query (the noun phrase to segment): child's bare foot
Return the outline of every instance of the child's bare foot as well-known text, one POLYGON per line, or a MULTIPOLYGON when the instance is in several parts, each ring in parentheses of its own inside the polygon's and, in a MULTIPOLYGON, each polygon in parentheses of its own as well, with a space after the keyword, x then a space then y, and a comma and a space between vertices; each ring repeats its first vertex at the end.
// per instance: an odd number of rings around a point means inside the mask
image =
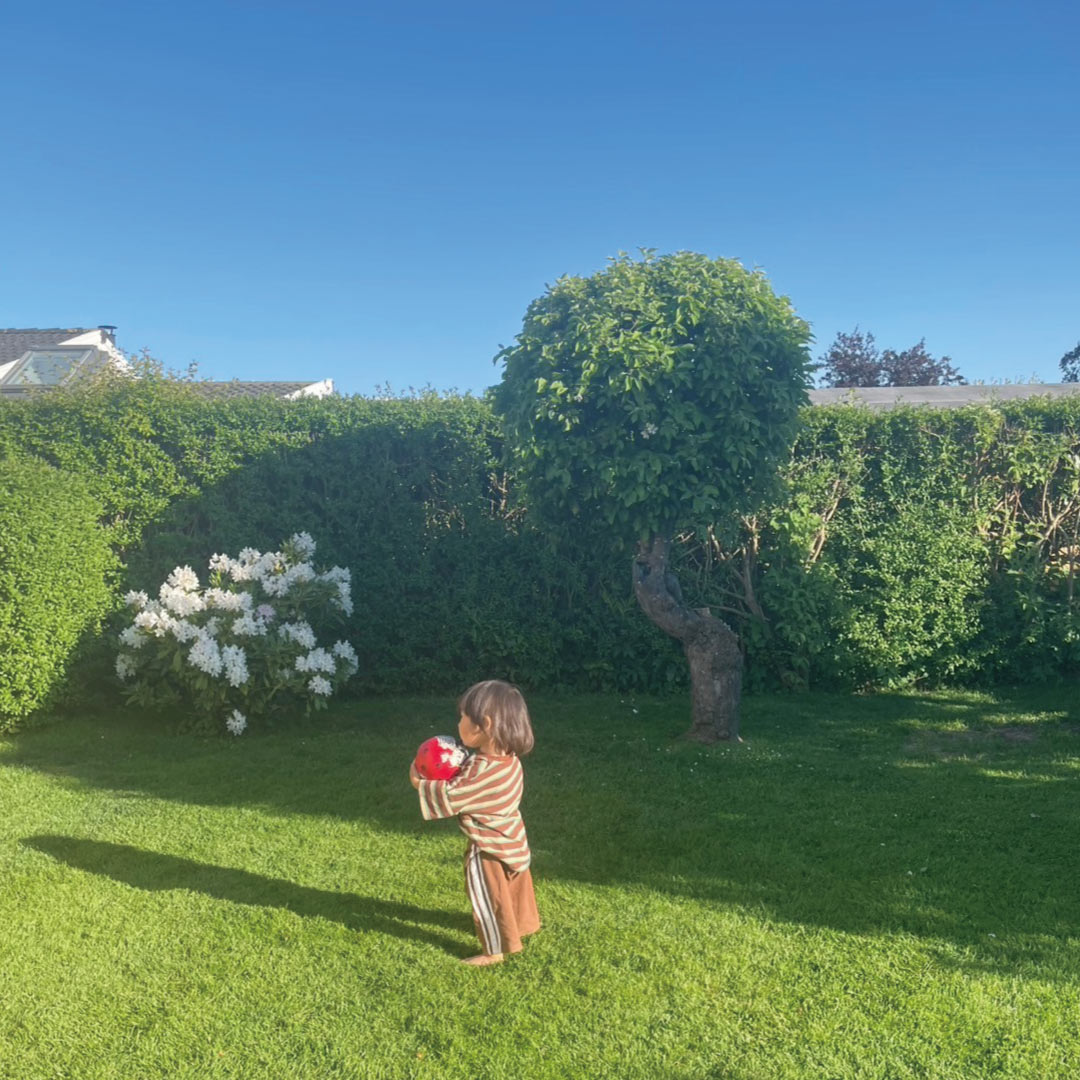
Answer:
POLYGON ((464 964, 475 966, 486 966, 503 962, 504 957, 502 953, 498 954, 486 955, 483 954, 467 958, 460 961, 464 964))

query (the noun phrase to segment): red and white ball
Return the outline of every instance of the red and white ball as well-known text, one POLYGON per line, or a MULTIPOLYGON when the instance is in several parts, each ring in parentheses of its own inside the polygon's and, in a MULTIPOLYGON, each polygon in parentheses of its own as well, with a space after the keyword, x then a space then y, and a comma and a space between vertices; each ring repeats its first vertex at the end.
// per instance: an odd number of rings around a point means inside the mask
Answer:
POLYGON ((427 780, 450 780, 459 773, 468 756, 468 751, 450 736, 435 736, 424 741, 418 749, 415 760, 415 768, 420 777, 427 780))

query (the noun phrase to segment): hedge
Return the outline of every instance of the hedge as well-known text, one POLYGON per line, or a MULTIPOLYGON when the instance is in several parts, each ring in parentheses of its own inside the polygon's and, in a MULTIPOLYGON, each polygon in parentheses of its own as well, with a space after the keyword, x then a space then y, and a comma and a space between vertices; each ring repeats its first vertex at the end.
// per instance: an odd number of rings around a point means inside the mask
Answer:
POLYGON ((7 403, 0 411, 0 445, 29 449, 84 477, 104 505, 106 527, 125 568, 122 587, 153 591, 177 563, 203 569, 212 553, 249 546, 270 548, 291 531, 306 530, 318 540, 320 560, 352 568, 356 613, 348 632, 363 661, 352 692, 455 688, 494 672, 530 685, 647 688, 667 685, 683 677, 679 650, 635 612, 628 567, 593 538, 570 553, 555 550, 513 502, 494 417, 482 399, 429 393, 406 399, 331 398, 282 401, 270 397, 210 401, 180 382, 153 380, 7 403))
MULTIPOLYGON (((181 383, 153 379, 2 404, 0 450, 31 452, 82 478, 103 507, 105 530, 125 569, 117 588, 154 589, 174 565, 185 562, 201 569, 213 552, 271 546, 292 530, 308 530, 320 543, 320 559, 352 567, 356 613, 348 634, 362 656, 357 692, 457 688, 481 676, 502 675, 532 686, 661 691, 686 681, 680 651, 638 612, 631 593, 629 557, 598 524, 587 522, 556 543, 515 499, 513 479, 504 472, 498 426, 482 398, 428 393, 405 399, 210 400, 181 383)), ((680 542, 678 558, 687 598, 729 616, 744 637, 750 688, 857 687, 1037 681, 1072 676, 1080 663, 1075 576, 1080 560, 1080 399, 1030 400, 952 410, 909 408, 878 412, 851 405, 809 408, 784 476, 785 497, 680 542)))
POLYGON ((12 731, 41 715, 41 707, 54 701, 81 641, 99 630, 111 603, 111 572, 115 563, 106 535, 98 523, 100 507, 80 478, 29 457, 0 456, 0 731, 12 731))
POLYGON ((752 685, 855 687, 1036 682, 1074 676, 1080 665, 1080 608, 1075 581, 1080 564, 1080 398, 1034 399, 949 410, 914 407, 878 412, 851 405, 809 408, 785 475, 787 498, 743 520, 725 575, 709 575, 699 591, 707 599, 735 591, 737 617, 748 638, 752 685))

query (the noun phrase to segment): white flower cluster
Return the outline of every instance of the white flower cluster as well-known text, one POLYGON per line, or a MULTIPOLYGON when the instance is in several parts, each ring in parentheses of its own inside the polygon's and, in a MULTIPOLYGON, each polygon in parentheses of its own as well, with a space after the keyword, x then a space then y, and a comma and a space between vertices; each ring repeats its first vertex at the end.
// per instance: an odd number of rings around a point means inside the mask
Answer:
POLYGON ((231 625, 231 633, 236 637, 264 636, 267 631, 267 622, 249 613, 246 613, 239 618, 235 619, 231 625))
POLYGON ((312 650, 306 655, 297 656, 295 660, 295 666, 298 671, 305 672, 326 672, 332 674, 336 672, 336 663, 333 655, 320 647, 312 650))
POLYGON ((227 645, 221 648, 221 658, 227 680, 232 687, 238 687, 247 682, 249 675, 245 650, 241 646, 227 645))
POLYGON ((220 647, 212 635, 204 631, 199 633, 188 654, 188 662, 193 666, 211 676, 218 676, 221 672, 223 664, 220 647))
POLYGON ((259 575, 258 579, 265 593, 272 597, 282 597, 287 596, 294 584, 315 580, 317 576, 312 566, 308 563, 298 563, 282 571, 259 575))
MULTIPOLYGON (((210 570, 227 576, 235 583, 256 581, 268 597, 281 598, 287 596, 296 584, 319 581, 335 586, 336 592, 331 601, 349 616, 353 611, 351 592, 351 573, 347 568, 335 567, 319 575, 311 564, 316 548, 315 542, 308 532, 295 533, 283 546, 287 550, 262 553, 253 548, 243 548, 235 560, 224 554, 215 554, 210 561, 210 570)), ((207 602, 213 604, 212 600, 207 596, 207 602)))
POLYGON ((235 736, 239 736, 247 727, 247 721, 245 716, 238 710, 233 710, 232 714, 226 722, 226 726, 229 732, 235 736))
POLYGON ((165 584, 174 589, 186 592, 196 592, 200 587, 198 576, 192 568, 186 565, 174 569, 167 578, 165 584))
POLYGON ((335 585, 338 591, 337 597, 331 597, 331 602, 342 609, 346 615, 351 615, 353 611, 353 603, 351 597, 351 572, 346 568, 334 567, 320 576, 320 580, 335 585))
POLYGON ((142 630, 155 637, 163 637, 174 627, 177 622, 161 604, 156 601, 149 601, 146 607, 135 616, 133 627, 138 630, 142 630))
MULTIPOLYGON (((169 628, 174 637, 182 644, 193 640, 200 635, 201 629, 196 624, 183 620, 174 620, 169 628)), ((209 625, 205 629, 208 634, 210 630, 209 625)))
POLYGON ((342 641, 337 641, 332 649, 333 655, 347 661, 355 672, 359 667, 358 658, 354 648, 350 643, 342 641))
POLYGON ((184 566, 173 570, 159 591, 159 603, 176 617, 183 618, 205 609, 207 603, 200 594, 198 577, 190 567, 184 566))
POLYGON ((293 623, 284 623, 278 628, 278 633, 305 648, 312 649, 316 647, 316 640, 314 632, 307 622, 301 621, 293 623))
POLYGON ((252 610, 253 599, 249 592, 233 592, 216 588, 208 588, 203 595, 207 607, 214 608, 230 612, 244 612, 252 610))
POLYGON ((299 558, 304 561, 310 561, 314 556, 316 549, 316 544, 313 538, 306 532, 301 532, 293 535, 287 543, 294 551, 299 558))
POLYGON ((259 580, 271 574, 283 572, 285 565, 285 555, 280 552, 261 553, 253 548, 243 548, 235 561, 226 555, 216 554, 210 559, 210 570, 227 575, 232 581, 238 583, 259 580))

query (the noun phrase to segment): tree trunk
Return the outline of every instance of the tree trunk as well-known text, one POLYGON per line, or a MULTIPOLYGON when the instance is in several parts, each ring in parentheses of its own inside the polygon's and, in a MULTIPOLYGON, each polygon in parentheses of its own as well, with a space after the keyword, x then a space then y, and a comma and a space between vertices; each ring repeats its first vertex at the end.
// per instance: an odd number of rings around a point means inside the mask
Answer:
POLYGON ((649 543, 640 543, 633 564, 633 581, 636 598, 646 615, 662 630, 682 643, 690 667, 692 702, 692 724, 685 737, 698 741, 739 740, 739 715, 743 661, 736 634, 721 620, 711 615, 707 608, 692 610, 684 604, 678 583, 668 564, 669 540, 654 536, 649 543))

